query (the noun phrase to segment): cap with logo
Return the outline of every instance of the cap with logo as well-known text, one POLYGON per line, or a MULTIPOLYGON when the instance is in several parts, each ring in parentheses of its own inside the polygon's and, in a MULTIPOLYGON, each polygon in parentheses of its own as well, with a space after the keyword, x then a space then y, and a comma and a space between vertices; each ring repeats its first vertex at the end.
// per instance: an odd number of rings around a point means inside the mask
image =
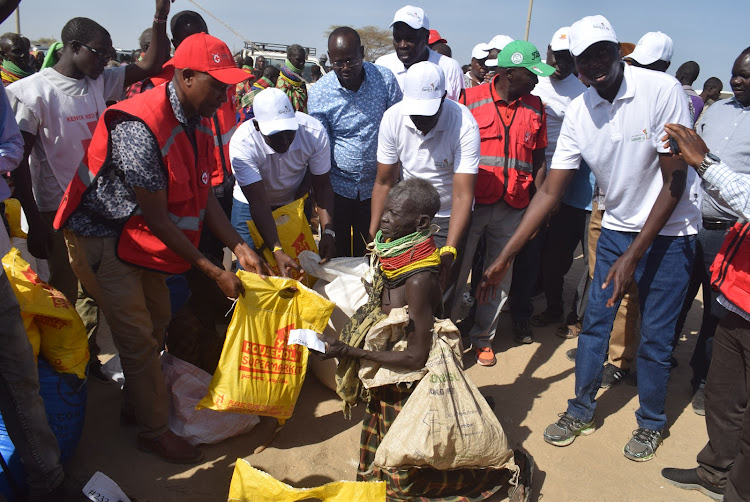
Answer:
POLYGON ((261 133, 267 136, 283 131, 298 130, 298 122, 294 110, 288 97, 282 90, 274 88, 267 88, 256 95, 253 101, 253 111, 261 133))
POLYGON ((404 83, 404 93, 402 103, 402 112, 406 115, 434 116, 438 110, 445 92, 445 77, 442 69, 436 64, 426 61, 414 64, 407 71, 404 83))
POLYGON ((555 72, 555 68, 542 62, 540 54, 537 48, 529 42, 521 40, 517 40, 508 44, 498 55, 497 63, 499 67, 506 68, 521 67, 525 68, 536 75, 545 77, 549 76, 555 72))
POLYGON ((562 27, 555 32, 550 43, 550 48, 553 52, 560 51, 568 51, 570 47, 569 35, 570 27, 562 27))
MULTIPOLYGON (((506 35, 495 35, 487 44, 487 50, 497 49, 498 51, 502 51, 509 43, 514 42, 512 38, 506 35)), ((486 66, 493 67, 497 66, 497 59, 492 59, 485 62, 486 66)))
POLYGON ((671 62, 673 51, 673 41, 668 35, 658 32, 649 32, 643 35, 636 45, 634 50, 627 57, 633 59, 642 65, 649 65, 659 60, 671 62))
POLYGON ((606 18, 600 15, 585 17, 574 23, 571 27, 569 33, 569 50, 573 56, 578 56, 593 44, 604 41, 618 43, 614 29, 606 18))
POLYGON ((447 40, 443 38, 437 30, 429 30, 428 46, 437 43, 447 43, 447 40))
POLYGON ((409 5, 406 5, 400 9, 395 13, 393 21, 390 26, 393 27, 394 24, 398 22, 402 22, 416 30, 423 28, 429 30, 429 21, 422 8, 409 5))
POLYGON ((237 67, 234 59, 227 45, 219 39, 205 33, 197 33, 186 38, 176 50, 172 61, 175 68, 180 69, 190 69, 201 72, 207 73, 224 84, 236 84, 250 78, 251 74, 237 67))

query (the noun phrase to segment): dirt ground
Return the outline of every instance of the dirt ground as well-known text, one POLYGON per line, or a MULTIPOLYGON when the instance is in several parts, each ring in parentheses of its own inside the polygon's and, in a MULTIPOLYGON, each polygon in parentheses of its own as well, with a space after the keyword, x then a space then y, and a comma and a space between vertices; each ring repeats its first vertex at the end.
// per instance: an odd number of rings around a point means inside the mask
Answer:
MULTIPOLYGON (((627 501, 707 501, 702 494, 677 489, 664 481, 660 474, 663 467, 694 467, 696 455, 707 441, 704 418, 694 414, 690 405, 691 395, 689 362, 700 323, 701 303, 696 300, 690 313, 683 338, 675 354, 680 365, 672 372, 667 399, 668 435, 653 460, 643 463, 632 462, 622 455, 622 449, 636 426, 634 413, 638 407, 637 388, 625 382, 599 394, 596 420, 597 430, 593 435, 578 438, 572 445, 561 449, 544 443, 541 432, 566 408, 566 400, 574 394, 574 364, 565 357, 565 351, 576 346, 576 340, 565 340, 554 335, 555 327, 534 328, 535 344, 520 346, 512 343, 510 314, 503 313, 494 345, 499 364, 490 368, 476 366, 470 354, 464 359, 468 374, 483 394, 494 397, 496 413, 512 445, 524 447, 536 461, 532 500, 550 502, 627 501)), ((252 453, 275 428, 275 420, 266 418, 250 433, 213 445, 202 446, 206 461, 197 466, 173 466, 135 448, 137 428, 120 426, 120 391, 116 386, 90 382, 86 425, 77 451, 67 467, 74 475, 85 479, 98 470, 104 472, 140 502, 225 502, 235 462, 239 457, 294 487, 314 487, 335 480, 353 480, 356 473, 362 406, 355 408, 351 421, 343 418, 338 397, 308 372, 295 413, 269 448, 259 454, 252 453)), ((579 256, 565 282, 568 303, 583 263, 579 256)), ((113 355, 111 340, 102 340, 104 361, 113 355)), ((535 298, 536 312, 544 309, 544 299, 535 298)))

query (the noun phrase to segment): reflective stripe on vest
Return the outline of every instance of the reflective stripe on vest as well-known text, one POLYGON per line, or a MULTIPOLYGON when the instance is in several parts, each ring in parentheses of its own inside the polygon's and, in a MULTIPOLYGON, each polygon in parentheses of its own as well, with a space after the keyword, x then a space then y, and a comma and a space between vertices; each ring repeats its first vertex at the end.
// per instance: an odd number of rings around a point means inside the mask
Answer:
MULTIPOLYGON (((195 231, 199 231, 201 222, 203 222, 205 215, 205 208, 200 213, 199 217, 189 216, 180 217, 171 213, 167 213, 170 219, 180 230, 195 231)), ((140 208, 137 208, 131 216, 142 216, 142 212, 140 208)))
POLYGON ((170 149, 175 143, 177 136, 182 132, 183 128, 180 124, 173 129, 161 150, 162 157, 166 157, 170 149))
MULTIPOLYGON (((506 161, 505 157, 497 156, 489 156, 481 155, 479 162, 480 166, 497 167, 506 167, 505 163, 506 161)), ((513 158, 509 158, 508 161, 507 167, 523 172, 529 173, 533 173, 533 164, 513 158)))

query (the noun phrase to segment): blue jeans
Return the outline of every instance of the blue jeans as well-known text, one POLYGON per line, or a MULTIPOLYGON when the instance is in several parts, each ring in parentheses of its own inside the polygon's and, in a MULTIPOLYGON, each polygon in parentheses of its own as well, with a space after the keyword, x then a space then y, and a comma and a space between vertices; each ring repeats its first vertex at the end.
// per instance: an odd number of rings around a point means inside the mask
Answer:
MULTIPOLYGON (((637 285, 642 316, 641 339, 637 354, 637 374, 640 408, 635 412, 639 427, 660 431, 666 426, 665 403, 675 325, 687 290, 695 255, 695 236, 683 236, 679 237, 657 236, 636 268, 634 277, 637 285)), ((603 228, 597 245, 595 269, 586 312, 579 338, 576 360, 575 398, 568 401, 568 413, 579 419, 587 422, 593 419, 596 405, 595 398, 601 384, 603 367, 606 358, 610 335, 619 304, 607 309, 606 303, 613 293, 613 280, 605 290, 595 286, 602 284, 615 261, 625 252, 638 234, 619 232, 603 228)))
POLYGON ((32 348, 25 331, 18 303, 5 273, 0 269, 0 353, 0 408, 7 431, 17 450, 27 474, 27 482, 31 495, 41 495, 51 492, 62 482, 64 475, 57 440, 48 424, 45 407, 39 392, 39 382, 37 365, 34 360, 32 348))
MULTIPOLYGON (((249 204, 242 202, 233 197, 233 202, 231 216, 231 223, 234 228, 251 249, 256 249, 252 238, 250 234, 247 222, 252 220, 249 207, 249 204)), ((242 268, 238 260, 237 265, 238 269, 242 269, 242 268)))

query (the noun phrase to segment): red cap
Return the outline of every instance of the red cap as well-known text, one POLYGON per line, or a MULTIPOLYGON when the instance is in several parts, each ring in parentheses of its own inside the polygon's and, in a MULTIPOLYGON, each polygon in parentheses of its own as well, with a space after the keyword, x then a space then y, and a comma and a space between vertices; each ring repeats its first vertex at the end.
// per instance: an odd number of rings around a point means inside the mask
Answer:
POLYGON ((441 36, 437 30, 429 30, 428 46, 438 42, 447 43, 447 42, 448 41, 441 37, 441 36))
POLYGON ((176 49, 173 59, 174 67, 178 69, 189 69, 207 73, 224 84, 236 84, 248 79, 251 75, 237 67, 234 59, 227 45, 219 39, 205 33, 197 33, 186 38, 176 49))

